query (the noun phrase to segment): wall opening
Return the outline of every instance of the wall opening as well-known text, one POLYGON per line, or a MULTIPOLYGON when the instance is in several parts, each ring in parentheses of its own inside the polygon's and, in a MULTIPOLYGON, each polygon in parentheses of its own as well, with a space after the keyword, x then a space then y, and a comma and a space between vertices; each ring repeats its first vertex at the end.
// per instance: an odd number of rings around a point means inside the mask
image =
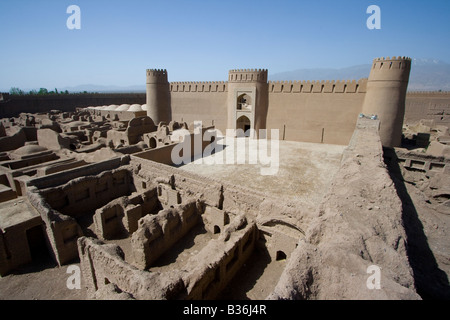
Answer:
POLYGON ((219 226, 215 225, 214 228, 214 234, 219 234, 221 231, 219 226))
POLYGON ((237 99, 237 104, 236 106, 237 110, 251 110, 253 104, 252 101, 251 97, 248 94, 244 93, 245 94, 241 94, 237 99))
POLYGON ((277 251, 276 254, 276 261, 285 260, 286 260, 287 256, 286 255, 283 251, 279 250, 281 251, 277 251))
POLYGON ((157 142, 155 138, 153 137, 152 136, 149 140, 150 147, 149 145, 149 147, 153 149, 156 148, 157 144, 157 142))
POLYGON ((40 260, 44 258, 48 258, 49 256, 45 238, 44 231, 42 225, 38 225, 31 228, 26 231, 26 235, 29 248, 32 260, 40 260))
POLYGON ((236 129, 240 129, 243 130, 245 138, 250 136, 250 132, 249 129, 251 129, 251 123, 248 117, 243 115, 237 119, 236 125, 236 129))

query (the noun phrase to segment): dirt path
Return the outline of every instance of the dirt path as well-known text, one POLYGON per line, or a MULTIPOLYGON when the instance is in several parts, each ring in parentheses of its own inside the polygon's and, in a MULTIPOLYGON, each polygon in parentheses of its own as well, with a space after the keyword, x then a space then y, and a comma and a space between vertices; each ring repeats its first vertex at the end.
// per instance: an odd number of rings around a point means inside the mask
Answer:
MULTIPOLYGON (((47 257, 46 258, 24 267, 18 269, 13 273, 1 278, 0 279, 0 300, 81 300, 86 299, 86 292, 81 282, 81 289, 68 290, 67 285, 67 279, 72 275, 66 271, 68 266, 59 267, 47 257)), ((74 265, 79 266, 79 263, 74 263, 74 265)))

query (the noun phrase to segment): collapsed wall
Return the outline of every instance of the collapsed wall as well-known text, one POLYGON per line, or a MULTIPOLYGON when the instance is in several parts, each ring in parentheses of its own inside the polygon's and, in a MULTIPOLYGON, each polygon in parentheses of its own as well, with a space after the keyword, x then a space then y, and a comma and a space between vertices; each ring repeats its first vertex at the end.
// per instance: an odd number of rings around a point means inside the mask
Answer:
POLYGON ((394 185, 383 163, 383 153, 379 135, 379 121, 361 118, 358 122, 349 146, 343 156, 341 166, 328 193, 316 212, 316 216, 305 231, 305 238, 300 240, 289 261, 274 291, 268 298, 273 299, 420 299, 415 288, 412 270, 409 264, 406 249, 407 244, 405 231, 402 222, 402 203, 398 196, 394 185), (367 284, 372 273, 367 273, 373 265, 380 268, 380 290, 367 284))
MULTIPOLYGON (((161 209, 140 217, 137 224, 137 228, 126 240, 126 250, 122 251, 120 247, 83 237, 78 239, 78 247, 83 273, 88 275, 85 282, 90 297, 109 299, 115 298, 154 299, 216 299, 238 274, 242 272, 243 266, 260 263, 250 258, 256 250, 266 250, 272 261, 278 260, 277 255, 281 255, 285 259, 289 258, 299 238, 303 237, 299 206, 279 204, 269 196, 178 170, 171 167, 131 156, 132 160, 128 167, 133 173, 134 184, 141 186, 153 197, 155 192, 161 209), (188 233, 193 235, 208 233, 207 242, 198 245, 178 264, 178 256, 185 256, 184 251, 195 242, 188 233), (143 278, 143 286, 136 286, 137 277, 143 278), (169 262, 165 262, 164 256, 176 254, 169 262), (290 229, 289 236, 279 231, 290 229), (182 251, 177 251, 176 246, 183 247, 182 251), (198 234, 198 226, 203 229, 198 234), (151 291, 146 294, 142 290, 151 291)), ((129 201, 123 197, 97 210, 95 220, 102 215, 107 220, 121 218, 123 203, 129 201)))
MULTIPOLYGON (((173 269, 162 272, 144 269, 147 265, 140 265, 142 261, 140 259, 137 267, 125 261, 123 252, 120 247, 112 244, 106 244, 98 240, 80 236, 78 244, 81 266, 85 279, 88 295, 93 298, 112 299, 214 299, 227 285, 249 258, 256 244, 258 232, 255 223, 241 215, 230 223, 219 238, 212 240, 195 255, 191 257, 181 269, 173 269)), ((143 239, 146 233, 150 233, 148 221, 143 221, 140 228, 144 234, 136 232, 137 237, 133 237, 133 242, 149 243, 148 239, 143 239)), ((165 211, 156 218, 165 225, 173 226, 177 217, 164 215, 165 211)), ((168 241, 176 241, 169 238, 172 233, 165 235, 166 241, 160 239, 160 242, 165 242, 164 248, 148 247, 149 252, 154 249, 156 254, 168 249, 168 241)), ((181 216, 184 211, 191 216, 195 215, 191 203, 186 206, 177 206, 176 210, 181 216)), ((137 253, 143 253, 138 247, 137 253)))
POLYGON ((152 273, 140 270, 124 261, 124 256, 122 251, 119 246, 112 244, 105 244, 99 240, 85 237, 78 238, 78 244, 81 268, 88 293, 91 297, 102 298, 131 299, 158 300, 172 298, 176 298, 180 291, 183 291, 183 284, 178 274, 168 274, 152 273))
POLYGON ((95 211, 93 218, 97 237, 104 239, 113 239, 122 234, 131 234, 137 230, 139 219, 148 214, 153 214, 157 212, 161 209, 161 204, 156 194, 156 188, 151 188, 142 193, 134 194, 131 196, 123 196, 113 200, 95 211))
POLYGON ((146 269, 166 251, 185 235, 191 229, 200 222, 200 216, 196 206, 196 200, 184 204, 180 209, 170 208, 159 211, 156 215, 148 215, 139 220, 139 226, 137 230, 133 235, 131 240, 135 262, 141 269, 146 269))
POLYGON ((77 248, 77 239, 84 234, 77 220, 94 211, 99 206, 107 203, 115 198, 130 193, 130 175, 128 171, 120 166, 126 164, 127 158, 123 158, 116 158, 96 164, 84 166, 47 176, 30 180, 27 184, 27 197, 34 208, 39 212, 45 227, 51 253, 58 265, 63 265, 78 257, 77 248), (86 175, 80 177, 82 172, 86 175))

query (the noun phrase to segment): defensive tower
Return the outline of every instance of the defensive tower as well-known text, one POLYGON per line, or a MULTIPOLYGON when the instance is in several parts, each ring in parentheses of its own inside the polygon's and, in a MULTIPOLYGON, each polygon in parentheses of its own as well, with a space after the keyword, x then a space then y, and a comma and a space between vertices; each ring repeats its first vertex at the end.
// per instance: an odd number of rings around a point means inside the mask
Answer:
POLYGON ((228 87, 228 123, 227 128, 234 129, 243 129, 245 132, 249 129, 255 129, 258 135, 259 129, 266 129, 266 120, 268 108, 268 73, 267 69, 239 69, 239 70, 229 70, 228 87))
POLYGON ((411 66, 411 59, 403 57, 379 58, 373 60, 372 68, 367 83, 367 90, 362 109, 362 112, 366 115, 377 115, 380 120, 380 134, 382 145, 386 147, 397 147, 401 145, 401 141, 403 121, 405 110, 405 101, 411 66))
POLYGON ((147 114, 153 121, 157 126, 162 120, 168 124, 171 120, 170 88, 168 80, 168 75, 166 69, 147 69, 146 74, 146 94, 147 114))

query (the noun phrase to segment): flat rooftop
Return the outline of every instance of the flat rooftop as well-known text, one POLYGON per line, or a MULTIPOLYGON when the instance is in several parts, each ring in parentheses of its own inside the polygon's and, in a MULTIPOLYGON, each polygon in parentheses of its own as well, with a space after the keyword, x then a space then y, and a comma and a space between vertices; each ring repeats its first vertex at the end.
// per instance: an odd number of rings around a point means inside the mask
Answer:
POLYGON ((12 226, 17 225, 36 218, 41 216, 30 206, 25 198, 18 198, 3 202, 0 203, 0 229, 5 229, 12 226))
POLYGON ((314 207, 320 202, 339 167, 342 155, 346 146, 288 141, 278 141, 278 147, 267 139, 267 148, 246 138, 219 138, 217 143, 223 146, 223 150, 179 167, 179 169, 216 179, 240 186, 286 200, 294 199, 314 207), (259 157, 259 152, 266 155, 266 159, 259 157), (271 152, 278 149, 278 156, 271 152), (250 162, 251 158, 255 159, 255 154, 258 160, 250 162), (263 169, 267 171, 268 175, 263 174, 263 169), (237 162, 239 156, 241 161, 237 162))

